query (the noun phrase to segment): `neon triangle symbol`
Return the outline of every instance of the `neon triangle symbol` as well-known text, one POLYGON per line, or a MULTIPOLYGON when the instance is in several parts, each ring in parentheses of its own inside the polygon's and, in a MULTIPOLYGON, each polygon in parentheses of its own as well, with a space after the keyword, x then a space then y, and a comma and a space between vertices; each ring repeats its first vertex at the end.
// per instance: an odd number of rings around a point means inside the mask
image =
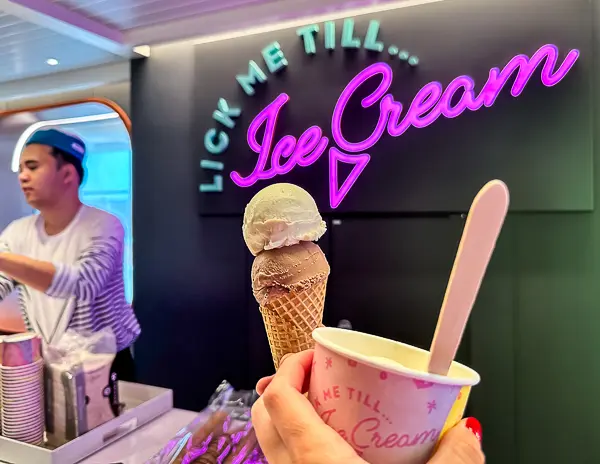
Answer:
POLYGON ((333 209, 337 208, 348 193, 370 160, 370 155, 366 153, 351 155, 345 154, 335 147, 331 147, 329 151, 329 181, 330 205, 333 209), (351 172, 341 186, 338 189, 338 162, 354 165, 351 172))

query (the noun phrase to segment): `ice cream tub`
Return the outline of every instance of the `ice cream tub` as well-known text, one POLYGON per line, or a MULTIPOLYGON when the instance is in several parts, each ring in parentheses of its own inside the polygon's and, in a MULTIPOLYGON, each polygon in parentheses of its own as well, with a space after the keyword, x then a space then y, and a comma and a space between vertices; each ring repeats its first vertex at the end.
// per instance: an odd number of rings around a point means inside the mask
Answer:
POLYGON ((315 351, 308 397, 321 418, 347 441, 363 459, 372 464, 426 464, 443 432, 450 414, 463 388, 469 388, 480 382, 480 376, 473 370, 454 361, 447 376, 434 375, 426 371, 430 353, 424 350, 383 338, 358 332, 335 328, 318 328, 313 333, 315 351))
POLYGON ((456 425, 463 419, 466 408, 470 394, 471 390, 471 386, 466 386, 461 389, 455 402, 448 416, 440 437, 441 439, 448 430, 452 428, 456 425))

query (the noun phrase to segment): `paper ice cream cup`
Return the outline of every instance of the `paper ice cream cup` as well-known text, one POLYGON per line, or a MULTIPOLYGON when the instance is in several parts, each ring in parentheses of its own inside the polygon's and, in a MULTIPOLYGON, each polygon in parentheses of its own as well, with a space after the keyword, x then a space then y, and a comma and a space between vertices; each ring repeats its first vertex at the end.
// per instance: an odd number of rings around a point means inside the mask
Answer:
POLYGON ((426 371, 429 355, 427 351, 376 336, 335 328, 318 328, 312 333, 316 344, 308 398, 323 420, 340 434, 357 452, 363 459, 372 464, 426 464, 443 432, 451 411, 456 404, 459 394, 464 387, 471 387, 480 381, 479 375, 471 369, 456 362, 452 363, 448 376, 433 375, 426 371), (385 359, 401 363, 390 362, 385 359))
POLYGON ((36 362, 42 359, 41 346, 41 341, 40 337, 33 333, 23 333, 2 337, 0 343, 0 366, 7 367, 17 367, 26 366, 36 362))
POLYGON ((461 389, 455 402, 449 414, 441 434, 440 439, 444 436, 447 431, 455 426, 463 419, 466 408, 471 390, 471 386, 466 386, 461 389))

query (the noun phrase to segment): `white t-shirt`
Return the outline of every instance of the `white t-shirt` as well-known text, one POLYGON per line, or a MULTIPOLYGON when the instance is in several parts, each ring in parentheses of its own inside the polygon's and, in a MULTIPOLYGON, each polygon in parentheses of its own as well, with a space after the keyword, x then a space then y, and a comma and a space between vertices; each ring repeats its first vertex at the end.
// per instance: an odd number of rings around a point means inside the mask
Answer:
POLYGON ((27 326, 42 336, 47 343, 56 343, 68 328, 81 332, 95 332, 109 327, 116 336, 118 351, 129 347, 141 332, 131 306, 126 302, 123 278, 123 253, 124 231, 120 221, 109 213, 84 205, 69 225, 61 233, 51 236, 46 233, 42 216, 36 215, 14 221, 0 236, 0 252, 5 251, 54 264, 56 273, 50 288, 44 293, 13 281, 0 272, 0 301, 14 289, 18 289, 21 310, 27 326))

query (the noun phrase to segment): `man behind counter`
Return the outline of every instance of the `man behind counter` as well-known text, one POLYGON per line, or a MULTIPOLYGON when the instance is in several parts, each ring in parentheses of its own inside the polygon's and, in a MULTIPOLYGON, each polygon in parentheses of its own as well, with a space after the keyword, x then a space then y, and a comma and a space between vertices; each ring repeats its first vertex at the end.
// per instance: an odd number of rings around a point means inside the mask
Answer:
POLYGON ((140 333, 140 327, 131 306, 126 302, 123 275, 124 230, 119 220, 108 213, 82 204, 79 197, 79 189, 84 177, 83 161, 85 154, 85 144, 79 138, 56 129, 36 131, 28 141, 20 159, 19 170, 19 182, 28 204, 41 213, 14 221, 0 235, 0 301, 14 290, 18 291, 20 309, 28 330, 33 330, 43 338, 46 343, 57 343, 68 328, 83 334, 110 328, 114 334, 117 342, 117 354, 112 368, 121 380, 136 380, 131 346, 140 333))

